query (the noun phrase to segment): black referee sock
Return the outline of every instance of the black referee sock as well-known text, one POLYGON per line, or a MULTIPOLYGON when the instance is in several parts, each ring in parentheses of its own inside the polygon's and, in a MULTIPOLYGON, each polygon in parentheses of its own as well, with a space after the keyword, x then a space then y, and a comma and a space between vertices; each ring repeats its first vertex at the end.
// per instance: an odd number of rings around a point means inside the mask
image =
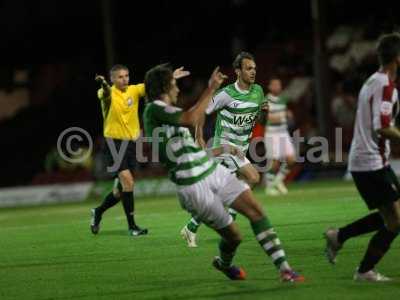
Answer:
POLYGON ((359 273, 364 273, 372 270, 375 266, 381 259, 389 249, 391 244, 398 234, 399 233, 394 233, 388 230, 384 227, 377 232, 371 239, 367 250, 358 270, 359 273))
POLYGON ((339 229, 338 237, 338 241, 342 244, 348 239, 357 236, 378 230, 384 227, 384 223, 383 219, 379 213, 380 212, 375 212, 364 217, 346 226, 339 229))
POLYGON ((134 219, 134 202, 133 191, 129 192, 122 192, 122 202, 124 210, 127 220, 129 229, 132 229, 136 227, 136 225, 134 219))
POLYGON ((104 199, 102 203, 99 207, 96 208, 96 212, 99 212, 101 216, 107 209, 108 209, 117 204, 120 200, 120 199, 115 197, 113 193, 114 192, 110 192, 104 199))

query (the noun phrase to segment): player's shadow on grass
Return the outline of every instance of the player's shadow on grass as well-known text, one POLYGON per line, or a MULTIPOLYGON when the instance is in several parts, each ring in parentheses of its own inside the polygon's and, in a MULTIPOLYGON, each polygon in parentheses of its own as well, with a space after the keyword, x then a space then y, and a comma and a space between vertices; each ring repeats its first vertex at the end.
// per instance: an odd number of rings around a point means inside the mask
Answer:
POLYGON ((127 230, 117 229, 115 230, 103 230, 98 234, 95 236, 128 236, 128 232, 127 230))
MULTIPOLYGON (((202 299, 206 298, 213 299, 228 299, 232 297, 236 297, 240 296, 244 298, 241 299, 246 299, 260 295, 278 296, 282 296, 282 292, 287 296, 291 289, 292 291, 300 289, 310 289, 314 288, 311 285, 303 284, 292 285, 288 284, 282 284, 268 288, 261 289, 257 287, 258 288, 251 288, 243 286, 241 288, 240 283, 234 282, 238 285, 238 289, 234 291, 221 292, 215 293, 205 293, 203 294, 199 293, 196 295, 190 295, 190 299, 194 299, 198 298, 202 299)), ((188 299, 188 295, 182 296, 177 296, 175 295, 173 300, 188 299)), ((227 284, 233 284, 229 283, 227 284)))
POLYGON ((214 246, 219 243, 221 239, 217 236, 215 237, 206 237, 202 238, 199 242, 200 243, 204 246, 205 245, 210 245, 214 246))

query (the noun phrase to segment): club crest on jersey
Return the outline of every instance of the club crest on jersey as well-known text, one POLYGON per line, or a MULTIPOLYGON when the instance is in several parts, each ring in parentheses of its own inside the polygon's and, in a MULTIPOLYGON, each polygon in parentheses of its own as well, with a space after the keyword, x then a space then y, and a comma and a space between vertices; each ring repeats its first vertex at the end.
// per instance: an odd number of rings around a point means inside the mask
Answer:
POLYGON ((127 101, 127 103, 128 107, 132 106, 133 102, 132 98, 128 98, 127 101))
POLYGON ((391 102, 385 101, 381 103, 381 109, 380 107, 381 114, 387 116, 392 114, 392 112, 393 104, 391 102))

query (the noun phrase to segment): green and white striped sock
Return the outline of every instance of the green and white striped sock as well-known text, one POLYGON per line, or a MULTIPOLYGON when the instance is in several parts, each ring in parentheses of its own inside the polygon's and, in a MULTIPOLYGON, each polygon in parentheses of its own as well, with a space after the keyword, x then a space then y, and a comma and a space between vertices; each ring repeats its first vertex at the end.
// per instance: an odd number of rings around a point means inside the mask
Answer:
POLYGON ((269 221, 265 216, 264 218, 256 222, 252 222, 251 225, 252 228, 257 240, 266 253, 270 256, 274 264, 280 271, 285 270, 289 270, 290 267, 286 259, 285 253, 281 245, 281 243, 275 231, 269 221))
POLYGON ((191 218, 187 225, 186 225, 189 231, 190 231, 194 233, 196 233, 201 224, 202 223, 194 218, 191 218))
POLYGON ((233 220, 237 220, 236 219, 238 212, 235 210, 231 208, 229 208, 228 211, 228 213, 232 216, 233 220))

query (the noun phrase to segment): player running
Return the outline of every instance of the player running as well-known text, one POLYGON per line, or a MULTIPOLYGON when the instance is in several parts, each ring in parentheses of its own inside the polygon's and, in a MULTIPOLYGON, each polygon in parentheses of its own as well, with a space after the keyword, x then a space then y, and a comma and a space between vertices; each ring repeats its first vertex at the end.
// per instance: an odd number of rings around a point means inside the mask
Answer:
POLYGON ((278 270, 282 281, 287 282, 303 281, 304 277, 294 272, 288 263, 280 241, 270 222, 264 213, 261 206, 254 197, 248 185, 239 179, 226 168, 209 158, 208 154, 194 141, 188 127, 195 127, 204 113, 213 95, 222 83, 226 77, 216 69, 209 80, 209 87, 205 90, 196 104, 190 109, 185 111, 175 106, 179 90, 172 75, 172 69, 166 65, 159 65, 148 71, 145 77, 146 94, 151 102, 146 107, 144 113, 144 127, 147 136, 151 136, 153 145, 158 142, 159 157, 168 170, 170 179, 176 184, 178 197, 182 207, 199 220, 215 230, 222 237, 219 245, 220 255, 214 258, 213 266, 232 280, 245 280, 246 274, 243 269, 232 264, 233 259, 237 248, 241 242, 241 235, 231 215, 226 211, 225 206, 232 207, 249 219, 252 228, 257 240, 265 251, 271 258, 278 270))
MULTIPOLYGON (((268 109, 264 96, 263 90, 261 86, 255 83, 256 73, 256 64, 253 56, 249 53, 245 52, 241 52, 234 60, 233 65, 237 78, 236 82, 228 85, 217 92, 213 97, 206 111, 207 115, 217 111, 217 117, 213 142, 213 147, 233 146, 239 149, 242 153, 246 154, 249 147, 250 139, 253 127, 257 118, 260 114, 268 109)), ((222 164, 247 182, 251 187, 260 181, 259 173, 245 156, 242 157, 228 153, 223 153, 216 158, 222 164)), ((181 236, 186 240, 189 247, 197 247, 196 237, 196 233, 201 223, 194 218, 191 218, 181 231, 181 236)), ((196 128, 196 139, 201 146, 205 147, 205 143, 203 137, 203 129, 204 119, 204 117, 196 128)), ((232 209, 228 210, 235 219, 237 213, 232 209)))
POLYGON ((349 158, 349 167, 357 189, 370 210, 378 210, 340 229, 329 228, 324 234, 327 241, 326 252, 329 261, 334 264, 339 250, 348 239, 367 233, 375 232, 369 243, 365 254, 354 275, 354 280, 378 282, 391 279, 377 272, 374 268, 389 249, 400 230, 400 184, 388 161, 390 153, 390 141, 400 142, 400 131, 395 125, 395 119, 399 112, 398 92, 395 86, 395 82, 400 63, 400 35, 396 33, 382 36, 378 43, 377 52, 380 64, 379 70, 369 77, 362 87, 359 96, 354 132, 349 158))
POLYGON ((288 191, 284 183, 284 181, 291 168, 295 162, 295 151, 288 130, 287 122, 291 112, 287 110, 287 99, 281 95, 282 89, 282 84, 280 79, 276 77, 272 77, 269 82, 267 98, 269 106, 269 112, 266 118, 266 124, 264 137, 266 150, 266 156, 270 163, 270 168, 265 175, 265 182, 266 186, 265 191, 266 195, 272 196, 276 196, 280 194, 287 194, 288 191))

